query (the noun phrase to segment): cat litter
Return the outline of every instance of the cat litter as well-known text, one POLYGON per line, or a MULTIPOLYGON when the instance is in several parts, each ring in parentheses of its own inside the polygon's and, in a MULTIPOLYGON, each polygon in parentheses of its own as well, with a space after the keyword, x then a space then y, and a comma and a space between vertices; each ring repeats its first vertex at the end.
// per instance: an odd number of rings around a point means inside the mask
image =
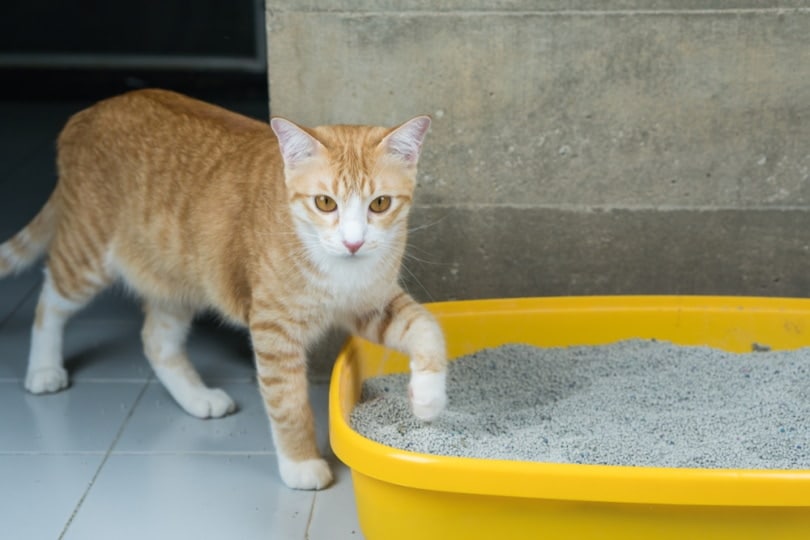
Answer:
POLYGON ((810 469, 810 348, 786 351, 731 353, 708 347, 682 346, 660 341, 633 339, 606 345, 543 348, 516 343, 485 349, 458 359, 451 364, 448 377, 449 408, 431 424, 414 419, 407 400, 407 372, 365 379, 360 401, 351 414, 351 424, 358 433, 385 445, 416 452, 447 456, 557 463, 693 468, 764 469, 810 469))

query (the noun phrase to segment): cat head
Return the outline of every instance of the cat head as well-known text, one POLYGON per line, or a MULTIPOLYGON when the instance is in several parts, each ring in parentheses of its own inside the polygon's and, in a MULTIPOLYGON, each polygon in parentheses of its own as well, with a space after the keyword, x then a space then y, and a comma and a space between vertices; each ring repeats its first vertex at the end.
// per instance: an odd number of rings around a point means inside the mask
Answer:
POLYGON ((288 199, 299 236, 313 256, 350 261, 369 260, 404 250, 408 215, 415 185, 416 169, 423 141, 430 124, 430 117, 420 116, 394 128, 359 126, 329 126, 306 128, 279 117, 271 119, 271 127, 276 135, 283 160, 288 199))

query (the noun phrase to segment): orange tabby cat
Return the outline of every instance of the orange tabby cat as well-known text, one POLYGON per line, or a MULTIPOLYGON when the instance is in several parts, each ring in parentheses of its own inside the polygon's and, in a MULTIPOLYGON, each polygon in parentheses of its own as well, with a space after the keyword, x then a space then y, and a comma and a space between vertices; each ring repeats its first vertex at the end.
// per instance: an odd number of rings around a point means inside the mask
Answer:
POLYGON ((331 482, 332 474, 316 448, 312 413, 307 398, 306 349, 333 324, 410 354, 412 374, 409 391, 414 415, 429 421, 445 406, 445 348, 441 330, 431 315, 397 285, 419 154, 430 120, 422 115, 394 128, 358 126, 301 127, 279 117, 266 124, 172 92, 146 89, 105 100, 73 116, 58 138, 58 185, 37 218, 0 248, 0 277, 28 265, 47 250, 47 268, 33 329, 25 387, 33 393, 56 392, 69 384, 60 349, 65 321, 102 290, 118 280, 142 298, 146 316, 142 334, 146 356, 156 374, 180 406, 195 417, 219 417, 234 411, 234 402, 222 390, 206 387, 185 353, 185 340, 194 315, 201 310, 214 309, 228 320, 250 328, 260 388, 270 420, 282 480, 292 488, 321 489, 331 482))

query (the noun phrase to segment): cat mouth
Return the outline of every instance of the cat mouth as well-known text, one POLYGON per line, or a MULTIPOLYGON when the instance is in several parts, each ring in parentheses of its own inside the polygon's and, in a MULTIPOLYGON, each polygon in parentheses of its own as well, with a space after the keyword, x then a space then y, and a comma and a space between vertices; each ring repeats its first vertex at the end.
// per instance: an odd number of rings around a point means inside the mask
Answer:
POLYGON ((365 247, 361 250, 352 251, 348 249, 340 250, 337 254, 338 257, 345 260, 363 260, 368 259, 374 250, 364 246, 365 247))
POLYGON ((364 250, 352 252, 347 249, 337 248, 333 246, 324 247, 323 253, 332 258, 340 260, 350 260, 365 259, 368 252, 364 248, 364 250))

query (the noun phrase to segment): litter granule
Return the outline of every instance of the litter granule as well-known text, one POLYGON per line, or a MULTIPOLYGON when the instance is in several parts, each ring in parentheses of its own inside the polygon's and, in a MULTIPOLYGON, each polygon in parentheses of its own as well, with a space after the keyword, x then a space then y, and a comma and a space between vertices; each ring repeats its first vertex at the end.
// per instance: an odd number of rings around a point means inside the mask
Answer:
POLYGON ((364 382, 361 400, 352 413, 351 424, 358 433, 383 444, 417 452, 449 456, 561 463, 675 467, 753 469, 810 469, 810 347, 801 350, 734 354, 706 347, 687 347, 659 341, 629 340, 607 345, 546 348, 515 344, 480 351, 450 363, 447 384, 449 408, 430 424, 412 417, 407 398, 408 373, 376 377, 364 382))

